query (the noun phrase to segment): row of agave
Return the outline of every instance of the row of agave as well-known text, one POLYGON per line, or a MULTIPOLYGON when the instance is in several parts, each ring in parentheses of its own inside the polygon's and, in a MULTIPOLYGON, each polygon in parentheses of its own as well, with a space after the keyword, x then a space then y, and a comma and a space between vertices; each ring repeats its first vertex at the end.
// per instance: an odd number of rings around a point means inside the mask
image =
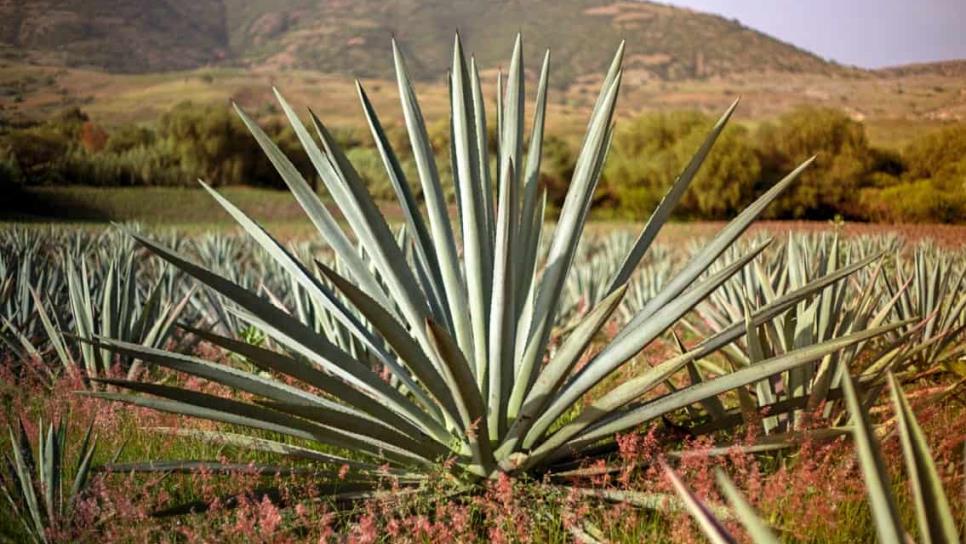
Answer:
MULTIPOLYGON (((5 364, 16 366, 31 360, 55 362, 45 373, 66 372, 92 378, 105 377, 118 367, 132 377, 139 367, 134 361, 112 357, 110 353, 79 344, 75 339, 101 335, 158 348, 187 341, 178 331, 179 324, 211 328, 233 336, 244 333, 245 328, 227 308, 223 299, 189 284, 173 267, 161 265, 139 252, 125 231, 113 227, 104 230, 16 226, 0 230, 0 341, 6 354, 5 364)), ((256 288, 284 304, 298 307, 304 322, 313 322, 312 308, 299 306, 299 290, 294 290, 289 277, 262 253, 245 244, 236 234, 218 233, 183 239, 173 232, 160 231, 158 235, 241 285, 256 288)), ((317 244, 293 243, 292 250, 307 254, 326 255, 317 244)), ((331 322, 331 317, 323 311, 316 319, 331 322)))
MULTIPOLYGON (((161 348, 170 341, 184 342, 174 325, 178 322, 215 330, 231 336, 244 335, 248 327, 229 310, 223 298, 189 284, 171 267, 161 267, 134 248, 127 234, 112 228, 103 231, 21 227, 0 230, 0 340, 9 354, 8 365, 28 360, 54 360, 57 370, 97 377, 105 374, 112 364, 131 374, 132 362, 114 358, 99 350, 78 349, 70 337, 107 336, 161 348)), ((894 257, 878 266, 874 277, 869 269, 857 271, 852 281, 829 290, 823 308, 837 312, 822 319, 835 321, 814 336, 822 340, 843 327, 841 320, 855 313, 831 300, 856 302, 855 293, 889 293, 877 297, 867 296, 864 311, 886 311, 893 318, 913 321, 920 315, 932 320, 915 335, 924 344, 918 355, 922 368, 956 360, 964 310, 962 253, 939 249, 927 242, 908 248, 893 236, 839 238, 830 233, 813 234, 789 233, 784 242, 773 244, 696 308, 698 313, 683 322, 691 330, 704 335, 742 318, 745 299, 754 306, 802 285, 802 278, 812 278, 863 257, 884 252, 894 257)), ((256 289, 344 347, 347 336, 332 313, 314 301, 269 255, 245 243, 244 237, 229 232, 180 239, 173 233, 161 233, 164 240, 241 285, 256 289)), ((599 303, 633 239, 627 229, 616 229, 587 236, 579 245, 561 297, 558 319, 566 333, 589 308, 599 303)), ((701 248, 693 239, 686 251, 674 250, 670 245, 655 243, 627 282, 627 288, 615 314, 615 321, 626 322, 645 306, 689 255, 701 248)), ((299 240, 288 247, 303 259, 317 258, 336 268, 342 265, 322 244, 299 240)), ((740 339, 724 348, 723 355, 730 360, 748 364, 747 343, 740 339)), ((402 248, 410 244, 404 227, 396 234, 402 248)), ((711 267, 716 271, 731 257, 727 255, 711 267)), ((769 330, 783 329, 777 319, 769 330)))
MULTIPOLYGON (((768 323, 756 334, 750 334, 722 349, 723 358, 731 369, 744 367, 776 355, 895 320, 907 323, 873 344, 862 344, 830 355, 814 363, 758 383, 750 390, 757 406, 773 405, 772 414, 762 422, 765 434, 801 423, 803 414, 812 412, 836 390, 841 391, 841 383, 848 367, 855 368, 860 360, 864 361, 859 380, 882 384, 888 371, 910 374, 951 366, 966 353, 962 340, 966 324, 966 295, 963 291, 964 269, 951 263, 946 255, 927 244, 919 246, 905 262, 892 241, 868 239, 845 245, 834 234, 810 238, 790 236, 774 259, 755 262, 710 296, 687 323, 690 329, 701 333, 715 333, 726 329, 730 323, 824 275, 867 261, 884 246, 896 256, 891 264, 881 259, 876 265, 856 271, 850 282, 829 286, 807 302, 798 303, 790 311, 768 323), (928 255, 935 266, 923 267, 928 255)), ((709 371, 721 373, 721 368, 706 362, 709 371)), ((831 415, 830 407, 826 407, 825 416, 831 415)))
POLYGON ((86 345, 75 351, 69 335, 88 338, 96 334, 106 334, 130 341, 158 347, 165 345, 190 296, 182 296, 176 301, 178 286, 174 275, 139 257, 130 241, 116 233, 93 236, 65 231, 58 232, 35 229, 10 229, 3 233, 3 254, 0 258, 0 303, 3 309, 0 324, 0 338, 13 364, 33 359, 44 360, 48 352, 52 352, 57 369, 69 373, 97 377, 109 373, 113 358, 110 354, 86 345))
MULTIPOLYGON (((888 264, 877 249, 895 250, 889 240, 854 242, 804 237, 775 248, 765 239, 738 241, 759 215, 799 176, 810 160, 782 179, 717 233, 674 263, 654 242, 737 105, 726 111, 636 237, 608 237, 594 249, 581 243, 593 195, 608 150, 621 78, 622 45, 605 77, 587 129, 566 199, 554 227, 547 226, 539 176, 548 88, 549 53, 541 68, 529 144, 525 144, 525 78, 521 40, 517 40, 496 108, 497 154, 489 157, 486 114, 478 68, 456 39, 450 80, 452 169, 456 191, 456 222, 451 218, 423 116, 400 49, 393 48, 403 112, 424 201, 419 203, 362 84, 357 87, 362 109, 405 217, 403 231, 392 230, 325 124, 310 110, 309 126, 277 92, 279 103, 339 213, 337 217, 253 119, 238 108, 238 113, 306 213, 323 243, 284 244, 212 188, 201 184, 259 247, 259 252, 238 252, 237 238, 208 238, 199 246, 174 237, 158 238, 128 229, 129 238, 153 256, 154 287, 138 286, 133 257, 100 257, 100 280, 94 282, 85 263, 92 250, 63 256, 70 315, 55 322, 42 298, 18 282, 9 288, 11 316, 24 309, 17 300, 29 297, 52 349, 66 366, 74 360, 59 324, 80 336, 82 364, 72 363, 97 387, 92 396, 230 425, 233 430, 183 431, 194 438, 332 467, 350 466, 352 476, 330 487, 335 495, 362 496, 377 489, 386 466, 416 482, 443 460, 465 484, 501 475, 536 476, 611 454, 614 435, 688 411, 684 423, 694 434, 730 430, 744 423, 749 412, 763 412, 769 448, 789 446, 802 411, 826 402, 826 416, 834 422, 846 417, 833 401, 848 393, 851 366, 863 388, 880 389, 890 372, 901 375, 961 357, 963 260, 938 268, 923 249, 910 270, 902 256, 888 264), (118 358, 149 370, 159 368, 217 383, 243 395, 217 396, 166 383, 107 373, 107 363, 118 358), (223 363, 192 355, 185 344, 165 342, 176 320, 188 334, 237 356, 223 363), (671 336, 680 352, 629 376, 625 371, 640 354, 671 336), (675 333, 683 321, 702 339, 688 347, 675 333), (601 343, 600 334, 611 321, 619 325, 616 334, 601 343), (243 265, 237 255, 259 255, 243 265)), ((23 329, 32 325, 22 316, 5 322, 5 334, 27 354, 39 352, 23 329)), ((233 465, 185 460, 163 466, 230 470, 233 465)), ((151 462, 113 468, 158 471, 151 462)))

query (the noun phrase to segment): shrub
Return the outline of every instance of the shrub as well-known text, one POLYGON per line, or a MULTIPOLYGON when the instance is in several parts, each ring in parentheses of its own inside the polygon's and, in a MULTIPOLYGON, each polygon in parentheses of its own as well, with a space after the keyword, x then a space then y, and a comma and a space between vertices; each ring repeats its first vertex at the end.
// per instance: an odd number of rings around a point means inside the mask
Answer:
POLYGON ((966 178, 955 179, 946 179, 924 179, 902 182, 885 188, 864 190, 861 195, 861 202, 868 218, 875 221, 896 222, 948 223, 966 221, 966 178))
POLYGON ((4 138, 3 145, 6 149, 11 171, 14 163, 24 182, 29 184, 46 183, 59 183, 70 180, 63 179, 63 160, 71 148, 71 141, 69 136, 49 125, 43 125, 9 133, 4 138))
POLYGON ((565 139, 552 135, 547 135, 544 140, 541 173, 541 183, 547 190, 548 205, 557 210, 563 205, 569 182, 573 174, 576 162, 574 151, 565 139))
POLYGON ((16 155, 8 148, 4 147, 0 147, 0 190, 7 191, 21 186, 23 182, 23 176, 16 155))
MULTIPOLYGON (((692 188, 682 199, 682 205, 691 216, 712 219, 720 219, 732 216, 753 200, 755 185, 761 175, 761 167, 753 145, 748 142, 748 130, 740 126, 734 126, 724 131, 715 144, 715 149, 709 156, 693 183, 692 188)), ((677 163, 682 170, 687 161, 690 153, 700 145, 701 139, 698 132, 693 132, 682 143, 674 148, 677 163)))
POLYGON ((122 153, 140 147, 151 147, 157 140, 158 136, 156 131, 151 128, 139 125, 129 124, 122 125, 111 132, 103 150, 108 153, 122 153))
POLYGON ((762 179, 766 184, 774 180, 790 167, 813 155, 817 156, 814 167, 804 174, 800 182, 785 195, 768 214, 773 217, 802 218, 830 218, 838 214, 853 217, 860 214, 857 210, 856 196, 874 168, 876 157, 868 142, 862 125, 839 110, 827 108, 801 107, 780 117, 777 122, 763 125, 759 131, 759 139, 763 172, 762 179))
MULTIPOLYGON (((216 106, 200 106, 184 101, 162 116, 156 128, 133 125, 122 126, 110 133, 90 122, 81 111, 72 110, 46 123, 8 132, 1 140, 4 179, 21 178, 25 184, 78 184, 99 186, 128 185, 193 185, 200 176, 218 184, 276 185, 270 163, 259 151, 237 119, 216 106)), ((269 131, 284 150, 291 152, 297 165, 307 168, 308 158, 296 152, 298 140, 289 127, 270 123, 269 131)), ((344 137, 355 143, 352 131, 340 131, 344 137)))
MULTIPOLYGON (((257 149, 250 140, 243 138, 245 128, 222 107, 200 106, 185 101, 161 117, 159 128, 163 148, 177 159, 182 169, 204 178, 217 185, 241 182, 254 183, 259 182, 258 167, 258 156, 257 149)), ((185 181, 193 184, 193 179, 185 181)))
POLYGON ((357 147, 346 150, 346 155, 355 167, 369 191, 377 200, 390 200, 395 198, 395 193, 387 175, 381 159, 377 151, 369 148, 357 147))
MULTIPOLYGON (((881 221, 963 221, 962 182, 966 174, 966 124, 956 124, 921 137, 901 152, 870 147, 861 124, 835 109, 802 107, 761 126, 753 143, 747 127, 732 124, 725 129, 674 214, 693 219, 722 219, 737 212, 784 172, 817 151, 815 167, 765 215, 775 218, 829 218, 841 215, 851 219, 881 221)), ((248 185, 278 187, 270 162, 261 155, 238 120, 217 106, 183 102, 150 125, 124 125, 105 131, 78 109, 70 109, 45 122, 0 133, 0 183, 4 186, 75 184, 102 186, 191 186, 199 176, 216 185, 248 185)), ((712 119, 696 110, 644 114, 619 124, 599 190, 594 197, 595 214, 640 220, 654 209, 699 144, 712 119)), ((538 184, 547 190, 548 208, 552 214, 561 207, 576 163, 575 143, 565 137, 546 134, 538 184)), ((331 127, 332 138, 360 164, 360 172, 379 201, 396 198, 369 132, 357 128, 331 127)), ((299 148, 297 136, 287 124, 280 122, 280 109, 273 107, 258 110, 269 134, 303 172, 312 169, 308 158, 299 148)), ((385 132, 408 179, 414 179, 416 169, 404 126, 386 125, 385 132)), ((450 156, 450 120, 441 118, 426 126, 431 146, 437 156, 450 156)), ((436 162, 447 203, 455 203, 456 194, 450 160, 436 162)), ((497 136, 492 124, 486 128, 491 170, 496 170, 497 136)), ((313 190, 318 190, 318 175, 306 178, 313 190)), ((417 186, 412 189, 418 199, 423 189, 417 186)))
POLYGON ((966 124, 958 124, 931 133, 913 142, 904 150, 901 177, 876 178, 875 186, 862 192, 862 205, 868 219, 897 222, 966 222, 966 124))
POLYGON ((80 131, 80 142, 82 147, 88 152, 95 153, 103 150, 109 137, 107 133, 104 129, 97 125, 88 121, 83 124, 80 131))
POLYGON ((911 143, 905 151, 906 177, 910 179, 937 178, 946 179, 963 179, 966 175, 966 123, 960 123, 931 133, 911 143))
MULTIPOLYGON (((618 131, 604 173, 605 189, 611 196, 621 215, 637 218, 643 217, 655 208, 667 189, 685 167, 694 151, 698 148, 713 120, 698 112, 684 111, 680 112, 646 114, 635 119, 618 131)), ((753 190, 760 176, 761 168, 754 149, 747 141, 747 130, 739 126, 731 126, 724 131, 682 200, 680 214, 708 218, 722 218, 731 215, 753 199, 753 190)))

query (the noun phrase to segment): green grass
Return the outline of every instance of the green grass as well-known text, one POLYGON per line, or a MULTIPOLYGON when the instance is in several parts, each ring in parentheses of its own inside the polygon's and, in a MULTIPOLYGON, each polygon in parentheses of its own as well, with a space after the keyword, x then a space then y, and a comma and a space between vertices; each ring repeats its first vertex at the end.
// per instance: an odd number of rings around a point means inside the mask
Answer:
MULTIPOLYGON (((237 225, 210 196, 200 189, 157 187, 99 187, 66 186, 62 187, 33 187, 0 206, 0 226, 25 223, 40 226, 102 228, 111 222, 137 222, 153 228, 175 229, 186 234, 198 234, 213 230, 234 230, 237 225)), ((297 203, 288 191, 245 187, 223 187, 219 191, 282 239, 315 236, 316 232, 297 203)), ((896 232, 911 241, 930 238, 945 246, 960 247, 966 239, 966 225, 888 225, 851 223, 846 226, 846 235, 863 235, 896 232)), ((671 242, 684 241, 696 237, 712 236, 723 223, 707 221, 670 223, 660 239, 671 242)), ((830 225, 824 221, 764 221, 751 228, 777 232, 827 229, 830 225)), ((642 223, 625 220, 595 220, 587 226, 593 232, 641 228, 642 223)), ((392 223, 401 221, 401 211, 394 205, 383 205, 382 211, 392 223)))
MULTIPOLYGON (((135 221, 153 226, 200 227, 234 226, 232 220, 213 199, 201 189, 156 187, 113 187, 109 188, 74 186, 60 187, 35 187, 26 189, 6 216, 7 221, 42 222, 94 223, 135 221)), ((288 191, 239 187, 221 188, 223 194, 260 221, 276 223, 305 222, 304 214, 288 191)))

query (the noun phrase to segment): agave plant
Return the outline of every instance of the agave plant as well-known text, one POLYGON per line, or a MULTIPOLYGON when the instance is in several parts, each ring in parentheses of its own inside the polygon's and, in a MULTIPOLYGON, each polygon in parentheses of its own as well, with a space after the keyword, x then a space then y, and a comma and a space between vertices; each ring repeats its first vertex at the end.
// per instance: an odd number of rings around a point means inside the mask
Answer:
POLYGON ((38 289, 52 293, 58 292, 62 282, 57 270, 52 270, 45 249, 45 242, 54 236, 37 230, 22 228, 10 228, 0 232, 0 343, 16 363, 31 359, 42 360, 43 346, 36 340, 41 337, 42 326, 38 317, 38 307, 31 291, 38 289))
POLYGON ((895 316, 901 319, 918 317, 925 322, 918 329, 917 339, 922 348, 915 351, 914 360, 922 370, 941 364, 951 364, 966 353, 966 348, 961 341, 966 330, 966 267, 960 266, 958 272, 954 263, 953 256, 928 245, 920 245, 915 251, 911 262, 897 252, 895 276, 885 275, 885 281, 888 293, 899 298, 894 307, 895 316))
MULTIPOLYGON (((113 362, 112 353, 83 344, 75 350, 71 335, 87 340, 96 333, 156 347, 163 347, 171 337, 176 322, 185 317, 185 309, 193 294, 191 289, 184 290, 169 266, 154 268, 138 255, 130 238, 113 230, 97 235, 50 230, 40 237, 37 231, 14 231, 2 243, 5 253, 9 249, 10 263, 0 257, 0 337, 17 360, 57 361, 63 371, 69 375, 95 377, 107 374, 113 362)), ((137 371, 137 362, 124 360, 121 365, 132 375, 137 371)), ((51 378, 56 377, 58 368, 47 368, 51 378)))
MULTIPOLYGON (((104 335, 155 348, 164 346, 192 295, 190 291, 179 300, 167 300, 166 284, 162 279, 155 283, 144 296, 139 288, 138 277, 139 272, 133 253, 112 257, 106 267, 106 276, 102 278, 99 293, 92 289, 86 263, 82 261, 79 270, 71 264, 66 267, 73 326, 76 335, 82 339, 89 339, 96 335, 104 335)), ((80 358, 88 378, 96 378, 110 375, 113 359, 109 350, 98 350, 86 343, 80 346, 80 358)), ((129 377, 134 377, 139 367, 139 362, 128 358, 122 358, 122 365, 129 377)), ((54 328, 48 328, 50 338, 64 345, 65 341, 54 328)), ((72 361, 68 352, 64 365, 69 366, 72 361)), ((59 349, 58 354, 67 353, 59 349)))
POLYGON ((583 313, 581 309, 595 306, 607 293, 608 283, 621 265, 634 240, 629 232, 621 230, 604 235, 591 235, 583 238, 574 257, 574 263, 569 273, 560 305, 562 315, 577 317, 583 313))
MULTIPOLYGON (((749 330, 745 337, 723 349, 722 353, 732 367, 739 368, 756 364, 762 360, 849 333, 881 325, 891 316, 899 298, 899 294, 881 300, 876 290, 882 269, 882 262, 866 274, 856 274, 852 283, 843 282, 826 288, 810 300, 798 303, 793 309, 765 324, 760 331, 749 330)), ((790 233, 783 250, 771 255, 762 255, 749 267, 737 274, 699 306, 700 321, 691 326, 692 330, 708 329, 718 333, 745 316, 756 306, 768 303, 806 285, 815 278, 830 274, 861 259, 862 250, 854 251, 836 236, 809 237, 790 233)), ((900 370, 912 349, 908 334, 896 334, 889 342, 863 343, 755 384, 748 394, 755 406, 769 409, 770 415, 762 420, 764 433, 786 430, 800 421, 803 414, 814 410, 834 393, 841 393, 840 384, 845 367, 860 359, 866 364, 862 379, 884 379, 884 369, 900 370)), ((705 363, 713 372, 722 373, 721 366, 705 363)), ((831 405, 826 405, 825 415, 831 414, 831 405)), ((706 429, 719 428, 712 423, 706 429)))
POLYGON ((86 491, 90 478, 97 439, 92 437, 92 424, 88 429, 76 453, 73 468, 68 468, 67 441, 67 424, 64 418, 56 425, 51 423, 45 427, 42 421, 38 422, 37 453, 34 453, 22 421, 17 432, 10 428, 10 452, 4 455, 7 471, 0 480, 0 489, 11 507, 11 511, 22 526, 22 533, 9 526, 0 534, 26 536, 34 543, 49 543, 53 534, 69 530, 75 507, 86 491))
POLYGON ((664 246, 655 246, 650 250, 648 262, 642 263, 637 272, 628 279, 628 288, 624 298, 622 309, 622 316, 624 320, 632 319, 648 302, 657 295, 672 275, 678 260, 674 252, 664 246))
MULTIPOLYGON (((225 398, 170 385, 120 380, 104 381, 134 393, 96 392, 97 397, 234 425, 235 431, 182 432, 224 444, 353 468, 352 493, 378 485, 377 465, 419 476, 446 457, 454 473, 465 480, 543 473, 570 459, 590 456, 599 442, 686 407, 805 364, 894 328, 886 326, 825 340, 656 398, 647 396, 691 362, 704 358, 745 334, 744 318, 682 353, 619 383, 608 379, 759 254, 766 244, 755 245, 719 271, 706 273, 715 261, 811 161, 805 163, 771 188, 710 240, 578 371, 577 364, 620 303, 628 281, 693 178, 737 104, 727 110, 670 189, 603 288, 599 302, 589 309, 560 343, 550 342, 558 327, 563 294, 610 141, 621 74, 622 45, 615 55, 592 113, 571 184, 554 230, 544 230, 543 199, 538 182, 548 88, 549 54, 544 58, 528 145, 525 141, 523 43, 517 38, 497 113, 498 152, 491 162, 482 87, 474 59, 467 60, 457 36, 450 79, 452 169, 456 191, 457 221, 451 218, 419 103, 399 47, 392 47, 402 107, 426 209, 425 216, 379 118, 361 83, 357 87, 362 109, 405 216, 404 248, 322 120, 309 111, 311 131, 278 91, 279 103, 346 224, 343 228, 289 160, 250 116, 235 108, 339 262, 338 270, 316 259, 314 269, 206 183, 202 185, 319 309, 323 307, 367 354, 362 359, 289 309, 145 236, 131 233, 141 245, 230 301, 229 312, 265 333, 275 350, 208 331, 194 330, 201 338, 249 360, 261 373, 101 336, 98 347, 143 360, 148 364, 220 383, 252 400, 225 398), (598 385, 604 389, 585 405, 584 400, 598 385), (545 256, 540 250, 542 239, 549 239, 545 256)), ((817 278, 756 309, 747 320, 758 327, 871 262, 871 257, 817 278)))
MULTIPOLYGON (((960 542, 956 521, 924 435, 894 374, 888 374, 896 423, 914 501, 919 540, 925 544, 960 542)), ((905 531, 897 509, 890 479, 883 462, 881 448, 867 410, 850 375, 846 372, 842 383, 850 415, 856 453, 861 467, 877 536, 882 543, 912 542, 912 537, 905 531)), ((709 507, 693 494, 670 467, 665 464, 665 472, 704 534, 714 543, 728 543, 737 542, 709 507)), ((753 542, 760 544, 778 543, 778 539, 751 507, 731 480, 722 472, 718 472, 717 477, 720 488, 753 542)))
POLYGON ((38 339, 43 338, 43 328, 39 313, 44 310, 31 291, 50 293, 49 305, 57 305, 61 302, 58 295, 64 282, 58 268, 51 265, 46 246, 52 235, 42 235, 40 230, 12 229, 4 232, 0 257, 0 341, 18 361, 30 359, 42 360, 44 347, 38 339))

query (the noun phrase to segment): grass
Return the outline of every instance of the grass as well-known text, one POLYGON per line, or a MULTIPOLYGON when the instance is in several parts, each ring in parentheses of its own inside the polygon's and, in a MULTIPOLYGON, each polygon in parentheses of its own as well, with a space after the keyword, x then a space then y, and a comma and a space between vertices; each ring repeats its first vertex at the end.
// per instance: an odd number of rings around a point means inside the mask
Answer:
MULTIPOLYGON (((37 187, 25 189, 16 209, 10 215, 10 219, 28 221, 55 221, 59 218, 66 221, 92 223, 139 221, 149 225, 204 226, 219 226, 232 224, 230 218, 203 190, 191 188, 142 187, 114 187, 108 188, 77 186, 62 187, 37 187)), ((245 187, 227 187, 223 193, 259 219, 283 222, 300 219, 300 210, 289 192, 245 187)))
MULTIPOLYGON (((138 222, 150 226, 176 229, 190 234, 223 229, 235 230, 236 224, 211 197, 200 189, 155 187, 115 187, 107 188, 76 186, 60 187, 31 187, 4 208, 0 207, 0 224, 23 223, 97 227, 109 222, 138 222)), ((306 236, 314 232, 305 215, 289 192, 277 190, 246 187, 225 187, 220 190, 226 197, 259 221, 284 238, 306 236)), ((893 232, 913 242, 928 237, 947 247, 958 247, 966 242, 966 225, 919 224, 887 225, 847 223, 843 228, 848 235, 878 234, 893 232)), ((705 222, 672 223, 662 234, 661 240, 686 240, 693 237, 713 235, 724 222, 705 222)), ((763 221, 755 224, 751 229, 783 233, 790 231, 811 231, 827 229, 830 223, 822 221, 763 221)), ((604 232, 642 226, 624 221, 595 221, 588 227, 593 231, 604 232)), ((401 211, 393 204, 384 204, 381 211, 394 223, 402 220, 401 211)))

